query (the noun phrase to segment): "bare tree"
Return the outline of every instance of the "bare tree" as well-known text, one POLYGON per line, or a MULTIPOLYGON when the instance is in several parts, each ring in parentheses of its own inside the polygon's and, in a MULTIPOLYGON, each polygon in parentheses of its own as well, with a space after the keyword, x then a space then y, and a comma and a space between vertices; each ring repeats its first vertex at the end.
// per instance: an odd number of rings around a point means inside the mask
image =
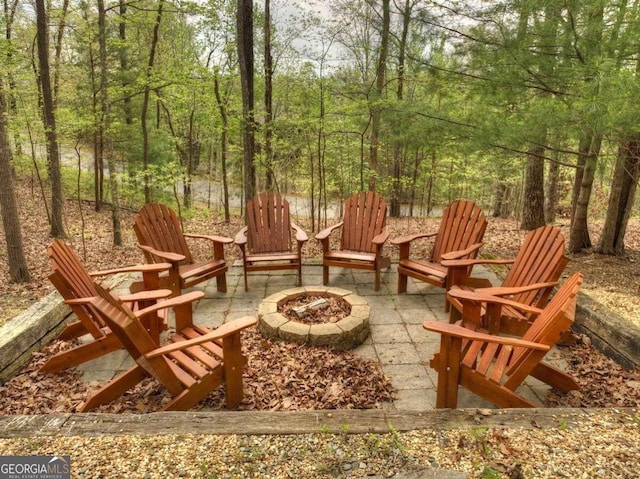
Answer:
POLYGON ((18 210, 14 192, 12 168, 12 155, 8 137, 6 121, 7 106, 5 101, 4 84, 4 79, 0 75, 0 207, 6 242, 10 277, 12 282, 30 282, 30 277, 24 253, 18 210))
POLYGON ((254 90, 254 83, 253 79, 254 71, 253 36, 253 0, 238 0, 236 19, 238 58, 242 89, 243 113, 243 153, 244 175, 244 193, 245 203, 252 199, 256 193, 255 162, 254 164, 255 150, 254 90))
POLYGON ((122 245, 122 233, 121 228, 119 190, 115 160, 114 160, 109 130, 110 118, 110 106, 108 94, 108 64, 107 66, 106 14, 104 0, 98 0, 99 51, 100 73, 100 81, 101 115, 100 127, 102 132, 101 137, 103 140, 103 154, 106 154, 109 173, 109 183, 111 191, 112 209, 113 243, 117 246, 122 245))
POLYGON ((372 112, 370 153, 369 164, 370 171, 369 186, 369 191, 375 191, 378 166, 378 160, 379 138, 382 110, 382 98, 385 81, 385 75, 389 41, 390 19, 390 0, 383 0, 382 4, 383 12, 383 21, 381 35, 381 43, 377 68, 376 87, 372 112))
POLYGON ((272 93, 273 61, 271 51, 271 27, 270 0, 265 0, 264 25, 264 62, 265 84, 264 100, 265 110, 265 122, 264 127, 265 141, 264 145, 266 178, 266 189, 271 191, 274 187, 273 156, 272 142, 273 118, 272 93))
POLYGON ((49 162, 49 173, 52 185, 52 209, 50 221, 51 233, 53 237, 61 238, 67 236, 64 229, 62 216, 63 198, 60 159, 55 116, 55 110, 50 76, 49 57, 48 23, 44 0, 36 0, 37 30, 37 40, 39 67, 39 80, 42 92, 43 108, 43 114, 47 144, 47 150, 49 162))
POLYGON ((149 134, 147 124, 147 116, 149 100, 151 89, 151 76, 155 60, 156 51, 159 40, 159 32, 163 11, 164 0, 159 0, 153 34, 147 66, 146 73, 146 81, 144 86, 143 99, 141 111, 141 125, 143 138, 143 153, 144 185, 145 203, 151 202, 151 192, 149 182, 149 175, 148 171, 149 161, 149 134))

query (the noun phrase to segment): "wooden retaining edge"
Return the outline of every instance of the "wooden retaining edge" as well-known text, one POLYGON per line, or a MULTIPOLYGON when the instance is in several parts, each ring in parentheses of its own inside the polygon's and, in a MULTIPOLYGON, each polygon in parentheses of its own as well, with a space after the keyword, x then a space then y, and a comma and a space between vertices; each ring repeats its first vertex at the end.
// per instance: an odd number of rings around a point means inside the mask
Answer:
POLYGON ((64 304, 60 295, 55 291, 36 303, 20 314, 0 327, 0 385, 10 379, 27 365, 32 357, 32 353, 38 351, 45 345, 56 337, 62 329, 65 321, 71 314, 68 306, 64 304))
MULTIPOLYGON (((62 330, 67 320, 73 316, 68 306, 64 304, 63 299, 57 292, 53 292, 33 305, 23 312, 0 327, 0 384, 3 384, 17 374, 28 364, 32 357, 32 353, 37 351, 57 337, 62 330)), ((106 284, 112 289, 132 276, 128 274, 117 274, 107 280, 106 284)))
POLYGON ((0 438, 17 438, 63 436, 97 436, 190 434, 251 435, 280 434, 285 435, 322 433, 345 434, 385 433, 418 430, 435 430, 466 429, 482 427, 528 429, 570 428, 606 414, 612 426, 616 423, 637 423, 640 417, 637 408, 598 409, 540 408, 536 409, 445 409, 420 412, 404 412, 384 410, 350 410, 279 412, 251 411, 177 412, 166 412, 143 414, 113 414, 75 413, 48 415, 16 416, 0 416, 0 438))
POLYGON ((579 293, 577 305, 577 313, 574 328, 579 332, 587 334, 591 339, 595 347, 606 355, 614 359, 625 368, 632 369, 640 366, 640 328, 623 317, 601 305, 585 294, 579 293))

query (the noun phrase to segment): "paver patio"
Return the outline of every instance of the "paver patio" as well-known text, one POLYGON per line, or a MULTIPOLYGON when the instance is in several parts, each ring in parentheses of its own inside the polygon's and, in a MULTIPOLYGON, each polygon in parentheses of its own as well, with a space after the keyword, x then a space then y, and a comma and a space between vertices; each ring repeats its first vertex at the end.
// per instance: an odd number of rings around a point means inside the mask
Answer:
MULTIPOLYGON (((379 291, 374 291, 372 273, 349 269, 332 268, 329 285, 350 290, 363 297, 371 307, 370 326, 371 334, 355 351, 364 358, 376 360, 397 390, 397 398, 385 407, 399 411, 422 411, 435 408, 437 375, 429 366, 429 360, 439 346, 439 336, 424 330, 421 325, 424 320, 448 321, 448 315, 444 310, 444 290, 409 278, 408 291, 400 295, 396 293, 397 281, 396 264, 382 273, 382 283, 379 291)), ((249 292, 244 292, 242 265, 234 264, 227 274, 228 291, 222 294, 216 290, 215 279, 192 288, 205 291, 205 297, 195 305, 195 322, 210 327, 216 327, 226 321, 248 315, 256 316, 260 302, 271 294, 295 287, 295 271, 274 271, 249 274, 249 292)), ((78 367, 86 381, 107 381, 133 364, 125 351, 118 351, 78 367)), ((542 404, 549 387, 533 378, 529 378, 518 391, 527 398, 542 404)), ((487 401, 461 388, 458 408, 494 408, 487 401)), ((303 286, 317 286, 322 284, 322 268, 318 263, 303 266, 303 286)), ((565 367, 557 350, 552 350, 545 360, 559 367, 565 367)), ((476 270, 474 276, 484 276, 496 283, 497 278, 487 270, 476 270)))

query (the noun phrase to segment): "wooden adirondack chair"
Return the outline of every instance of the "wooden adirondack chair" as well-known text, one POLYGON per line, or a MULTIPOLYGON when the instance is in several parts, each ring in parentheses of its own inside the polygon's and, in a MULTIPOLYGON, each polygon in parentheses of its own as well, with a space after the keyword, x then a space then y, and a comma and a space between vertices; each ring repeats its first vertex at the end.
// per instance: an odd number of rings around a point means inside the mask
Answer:
MULTIPOLYGON (((469 201, 456 201, 444 210, 438 231, 434 233, 417 234, 392 240, 391 243, 399 246, 398 281, 398 293, 406 292, 408 276, 448 290, 451 285, 451 275, 449 269, 440 262, 447 259, 475 258, 482 244, 482 240, 487 226, 487 220, 480 207, 469 201), (426 259, 410 258, 410 252, 411 244, 415 241, 424 238, 435 238, 430 257, 426 259)), ((467 270, 470 275, 472 266, 467 270)))
POLYGON ((89 301, 105 322, 119 339, 136 362, 135 366, 115 378, 88 398, 78 409, 84 412, 111 401, 147 377, 153 377, 167 389, 172 398, 161 410, 187 410, 201 400, 215 388, 225 383, 226 408, 235 408, 243 398, 242 369, 247 360, 241 353, 240 331, 257 323, 256 318, 244 317, 225 324, 213 331, 193 324, 192 319, 192 303, 205 295, 202 291, 195 291, 163 301, 135 313, 124 305, 118 297, 96 283, 98 296, 75 301, 85 303, 89 301), (174 308, 177 331, 166 345, 159 347, 150 336, 140 320, 144 316, 168 308, 174 308))
MULTIPOLYGON (((452 289, 462 289, 473 290, 495 296, 502 296, 518 303, 540 308, 545 304, 562 273, 568 261, 564 254, 565 248, 564 238, 557 228, 549 226, 543 226, 529 233, 526 237, 515 259, 465 259, 442 261, 452 270, 452 289), (500 287, 492 287, 489 281, 475 280, 468 277, 468 267, 477 264, 512 265, 500 287)), ((492 310, 486 315, 484 309, 474 314, 484 317, 483 326, 489 328, 492 333, 501 332, 523 336, 536 314, 507 306, 503 306, 499 317, 492 310)), ((462 302, 448 296, 448 300, 453 307, 451 311, 451 323, 456 321, 462 316, 462 302)), ((472 314, 469 310, 468 315, 472 314)))
POLYGON ((248 291, 247 272, 254 271, 297 269, 297 285, 302 286, 302 248, 308 238, 305 232, 290 220, 289 203, 279 195, 270 192, 259 194, 247 203, 246 214, 247 225, 239 231, 235 238, 235 243, 241 250, 243 259, 245 291, 248 291), (295 231, 296 248, 292 249, 291 230, 295 231))
MULTIPOLYGON (((94 277, 133 272, 142 273, 143 277, 142 283, 149 289, 158 289, 159 274, 168 270, 171 266, 166 263, 150 265, 140 265, 90 273, 70 246, 59 240, 54 240, 47 250, 53 272, 49 277, 50 280, 65 300, 95 296, 94 277)), ((70 304, 71 309, 78 319, 68 324, 60 334, 59 339, 69 340, 89 334, 94 338, 68 350, 62 351, 49 358, 40 369, 45 372, 55 373, 68 368, 73 367, 121 348, 121 344, 93 308, 87 304, 70 304)), ((151 304, 156 300, 169 296, 172 293, 168 290, 159 290, 154 293, 141 296, 134 294, 122 298, 130 302, 134 308, 151 304), (143 301, 139 306, 138 301, 143 301)), ((159 334, 167 328, 166 317, 149 315, 145 318, 144 325, 155 342, 159 344, 159 334)))
POLYGON ((215 277, 217 282, 217 290, 221 292, 227 292, 226 273, 228 269, 224 256, 224 244, 233 243, 231 238, 212 235, 188 234, 183 232, 175 212, 167 206, 159 203, 150 203, 143 206, 137 214, 134 220, 134 230, 139 242, 138 246, 143 252, 147 263, 167 262, 172 265, 168 275, 161 278, 161 287, 171 289, 174 295, 180 294, 181 290, 215 277), (213 259, 203 262, 195 262, 185 238, 205 239, 211 242, 213 246, 213 259))
POLYGON ((343 220, 338 223, 323 230, 314 237, 322 243, 323 253, 323 284, 327 286, 329 279, 329 266, 335 266, 375 271, 375 291, 380 290, 380 270, 390 266, 390 258, 382 256, 382 248, 388 237, 388 232, 386 228, 386 204, 380 196, 372 192, 363 192, 355 194, 345 202, 343 220), (339 250, 331 250, 330 241, 330 236, 332 232, 342 226, 342 231, 339 250))
MULTIPOLYGON (((430 366, 438 372, 437 408, 456 408, 459 385, 480 396, 501 408, 512 407, 536 407, 536 405, 515 391, 529 375, 537 378, 565 393, 579 388, 576 382, 566 373, 542 362, 543 358, 574 322, 577 294, 582 282, 582 274, 576 273, 569 278, 553 297, 521 339, 490 334, 481 329, 473 330, 463 326, 427 320, 422 326, 427 330, 441 334, 440 351, 431 359, 430 366)), ((496 306, 502 305, 528 311, 534 308, 499 297, 461 290, 451 291, 447 294, 465 301, 490 303, 496 306)))

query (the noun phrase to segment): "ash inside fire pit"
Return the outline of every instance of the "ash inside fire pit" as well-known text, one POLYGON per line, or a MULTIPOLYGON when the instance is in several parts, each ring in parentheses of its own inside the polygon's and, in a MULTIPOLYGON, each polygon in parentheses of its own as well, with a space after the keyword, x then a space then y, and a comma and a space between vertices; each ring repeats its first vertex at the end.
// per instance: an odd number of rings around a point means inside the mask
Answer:
POLYGON ((338 297, 314 295, 306 295, 291 299, 281 304, 278 309, 285 318, 306 324, 335 323, 348 316, 351 312, 351 306, 345 301, 338 297))

